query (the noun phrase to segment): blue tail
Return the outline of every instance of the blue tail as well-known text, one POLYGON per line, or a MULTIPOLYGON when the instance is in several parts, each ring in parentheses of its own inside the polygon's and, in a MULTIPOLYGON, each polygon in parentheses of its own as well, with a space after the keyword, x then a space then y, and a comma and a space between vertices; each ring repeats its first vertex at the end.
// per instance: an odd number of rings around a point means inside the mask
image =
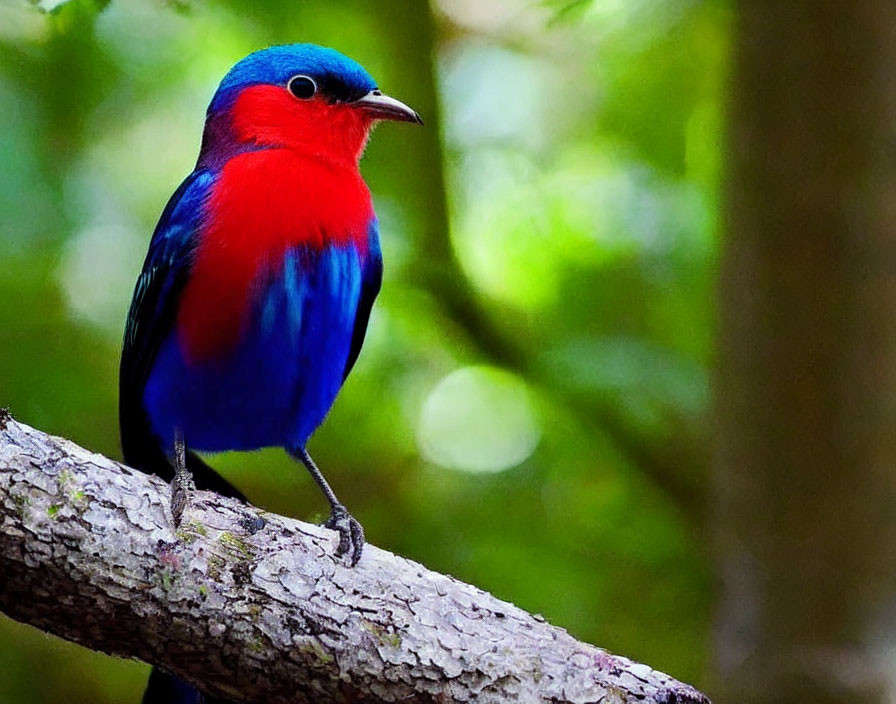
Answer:
POLYGON ((141 704, 206 704, 208 700, 199 692, 191 686, 167 672, 157 667, 153 667, 141 704))
POLYGON ((164 670, 158 667, 153 667, 141 704, 233 704, 227 700, 209 697, 201 693, 190 685, 164 670))

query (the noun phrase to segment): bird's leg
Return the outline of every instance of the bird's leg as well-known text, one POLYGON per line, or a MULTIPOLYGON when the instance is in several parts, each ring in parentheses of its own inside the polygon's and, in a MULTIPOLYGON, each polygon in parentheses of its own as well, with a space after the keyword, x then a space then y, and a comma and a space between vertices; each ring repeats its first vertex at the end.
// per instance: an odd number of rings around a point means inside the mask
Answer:
POLYGON ((305 448, 297 448, 289 452, 297 459, 303 463, 328 500, 331 510, 330 516, 323 526, 337 531, 340 535, 340 541, 336 552, 337 556, 348 554, 350 565, 354 566, 360 558, 365 542, 363 529, 360 523, 349 513, 347 509, 338 499, 319 469, 314 462, 305 448))
POLYGON ((175 527, 179 526, 183 512, 189 500, 189 493, 194 488, 192 477, 187 467, 186 460, 186 447, 182 431, 178 427, 174 434, 174 455, 175 475, 172 481, 170 504, 175 527))

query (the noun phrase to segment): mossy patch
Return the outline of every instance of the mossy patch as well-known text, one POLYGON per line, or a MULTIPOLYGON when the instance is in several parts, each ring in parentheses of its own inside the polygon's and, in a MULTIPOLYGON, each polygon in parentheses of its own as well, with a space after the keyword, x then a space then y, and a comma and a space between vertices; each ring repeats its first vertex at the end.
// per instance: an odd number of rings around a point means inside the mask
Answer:
POLYGON ((260 635, 256 635, 249 644, 249 648, 251 652, 259 653, 263 652, 266 648, 266 640, 264 636, 260 635))
POLYGON ((221 582, 222 573, 226 563, 222 557, 215 555, 209 555, 207 562, 207 570, 209 578, 217 582, 221 582))
POLYGON ((229 532, 223 532, 218 538, 218 542, 225 548, 229 556, 238 560, 251 560, 254 556, 255 548, 239 537, 229 532))
POLYGON ((307 656, 323 665, 329 665, 335 662, 334 656, 325 650, 321 644, 315 639, 311 638, 296 645, 296 650, 300 653, 307 656))
POLYGON ((183 526, 175 533, 179 541, 186 544, 191 544, 196 541, 199 537, 207 537, 208 533, 207 529, 202 524, 195 520, 191 520, 190 522, 183 526))
POLYGON ((20 520, 24 521, 30 501, 27 495, 19 494, 11 494, 11 499, 13 503, 16 514, 20 520))
POLYGON ((56 478, 58 496, 63 499, 65 503, 71 505, 81 516, 87 509, 89 503, 83 490, 79 488, 75 480, 75 475, 71 470, 63 469, 56 478))
POLYGON ((167 569, 163 569, 159 574, 159 586, 166 592, 170 591, 174 585, 176 577, 175 573, 167 569))
POLYGON ((379 624, 369 621, 364 620, 362 623, 363 627, 375 637, 378 642, 382 645, 394 648, 400 648, 402 641, 401 636, 397 633, 391 632, 385 627, 379 624))
POLYGON ((609 686, 606 691, 606 694, 603 700, 609 704, 626 704, 624 703, 630 700, 627 692, 621 688, 613 686, 609 686))
POLYGON ((63 469, 57 477, 57 488, 59 495, 64 494, 67 486, 73 481, 74 477, 73 473, 67 469, 63 469))
POLYGON ((176 532, 176 537, 178 541, 186 544, 190 544, 194 542, 198 537, 197 535, 186 530, 181 529, 176 532))

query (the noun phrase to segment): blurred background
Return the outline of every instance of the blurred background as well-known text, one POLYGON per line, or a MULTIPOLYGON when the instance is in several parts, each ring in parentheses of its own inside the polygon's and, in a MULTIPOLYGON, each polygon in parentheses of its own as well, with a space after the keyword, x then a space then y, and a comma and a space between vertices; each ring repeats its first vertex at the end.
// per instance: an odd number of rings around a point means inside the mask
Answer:
MULTIPOLYGON (((387 273, 360 361, 310 449, 373 542, 506 598, 587 640, 693 683, 721 702, 896 702, 896 4, 882 0, 837 3, 704 0, 434 0, 264 2, 176 0, 0 0, 0 401, 20 420, 117 458, 117 366, 126 308, 153 228, 168 197, 195 162, 206 106, 222 74, 240 57, 267 44, 309 41, 335 47, 367 66, 384 90, 419 109, 427 128, 380 127, 362 163, 380 218, 387 273)), ((138 702, 149 668, 82 649, 0 617, 0 702, 138 702)), ((215 457, 213 462, 259 506, 313 521, 326 517, 323 501, 305 472, 278 451, 215 457)))

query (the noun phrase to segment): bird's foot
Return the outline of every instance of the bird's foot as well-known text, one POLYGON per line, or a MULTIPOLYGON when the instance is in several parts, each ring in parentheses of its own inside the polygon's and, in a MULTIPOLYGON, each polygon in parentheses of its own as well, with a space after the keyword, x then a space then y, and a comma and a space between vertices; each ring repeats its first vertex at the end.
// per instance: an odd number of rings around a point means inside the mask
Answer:
POLYGON ((177 473, 171 483, 171 487, 170 506, 175 528, 179 527, 184 511, 189 504, 191 492, 195 489, 191 476, 187 473, 177 473))
POLYGON ((335 504, 332 509, 329 519, 324 523, 324 527, 337 531, 341 537, 336 552, 336 556, 348 555, 350 567, 356 565, 361 556, 365 542, 363 527, 348 511, 342 504, 335 504))

